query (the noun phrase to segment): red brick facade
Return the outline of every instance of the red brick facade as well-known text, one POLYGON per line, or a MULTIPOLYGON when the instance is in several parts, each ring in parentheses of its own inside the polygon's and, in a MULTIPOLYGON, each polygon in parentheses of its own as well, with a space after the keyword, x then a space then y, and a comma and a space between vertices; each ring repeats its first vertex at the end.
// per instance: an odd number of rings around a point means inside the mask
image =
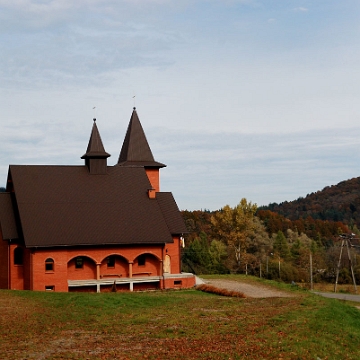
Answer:
POLYGON ((9 256, 8 251, 9 253, 9 247, 7 242, 2 239, 2 235, 0 230, 0 288, 3 289, 7 289, 9 286, 9 264, 8 260, 9 256))
POLYGON ((1 270, 0 287, 19 290, 34 290, 41 291, 48 290, 65 292, 70 291, 77 291, 83 288, 87 291, 111 291, 114 281, 118 290, 162 289, 179 288, 189 288, 194 286, 194 277, 189 274, 181 274, 180 263, 180 240, 177 236, 173 244, 166 244, 162 246, 150 246, 96 247, 37 249, 30 250, 16 244, 7 245, 5 241, 1 242, 0 260, 1 270), (19 249, 22 253, 22 265, 19 259, 15 260, 16 254, 19 249), (170 260, 169 267, 165 268, 164 261, 166 257, 170 260))

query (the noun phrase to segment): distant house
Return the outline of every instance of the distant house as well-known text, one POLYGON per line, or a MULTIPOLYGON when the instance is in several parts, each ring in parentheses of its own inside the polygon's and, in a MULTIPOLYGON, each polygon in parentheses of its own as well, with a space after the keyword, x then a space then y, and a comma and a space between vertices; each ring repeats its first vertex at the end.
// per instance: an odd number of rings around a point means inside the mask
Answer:
POLYGON ((195 282, 194 275, 181 272, 180 252, 185 225, 173 196, 168 192, 160 192, 159 170, 166 165, 155 161, 137 114, 134 108, 117 164, 113 166, 107 166, 107 159, 110 155, 105 151, 95 120, 86 152, 82 157, 84 166, 22 165, 9 165, 6 192, 0 192, 0 289, 14 289, 60 291, 109 291, 115 287, 119 290, 186 288, 192 287, 195 282))

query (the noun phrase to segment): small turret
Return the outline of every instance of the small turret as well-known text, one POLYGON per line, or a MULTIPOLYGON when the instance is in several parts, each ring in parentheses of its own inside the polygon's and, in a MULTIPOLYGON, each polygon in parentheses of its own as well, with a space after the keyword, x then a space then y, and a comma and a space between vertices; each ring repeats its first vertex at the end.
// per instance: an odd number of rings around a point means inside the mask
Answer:
POLYGON ((110 155, 105 150, 96 124, 96 120, 94 117, 93 121, 94 121, 90 138, 86 152, 81 158, 85 160, 85 164, 88 168, 90 173, 95 175, 100 174, 107 174, 107 159, 110 155))

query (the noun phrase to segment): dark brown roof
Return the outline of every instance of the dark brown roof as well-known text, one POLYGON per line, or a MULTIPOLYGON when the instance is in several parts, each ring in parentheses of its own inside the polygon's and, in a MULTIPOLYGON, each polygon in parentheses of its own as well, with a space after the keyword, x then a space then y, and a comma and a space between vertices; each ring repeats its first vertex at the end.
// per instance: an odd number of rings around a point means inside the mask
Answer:
POLYGON ((0 223, 3 239, 9 240, 10 239, 17 239, 18 235, 15 218, 15 213, 13 207, 10 193, 0 192, 0 223))
POLYGON ((138 166, 155 167, 159 168, 167 166, 155 161, 144 132, 142 126, 140 122, 135 108, 134 108, 128 127, 124 141, 122 147, 118 161, 118 165, 129 166, 138 166))
POLYGON ((178 233, 184 229, 179 217, 180 213, 171 195, 157 193, 158 200, 148 198, 147 191, 151 186, 143 167, 127 167, 117 166, 107 167, 107 174, 92 176, 85 166, 41 166, 11 165, 9 169, 9 176, 12 180, 15 193, 24 240, 27 247, 68 246, 81 245, 126 244, 149 244, 174 242, 170 233, 178 233))
POLYGON ((172 193, 168 192, 160 192, 155 195, 160 206, 162 212, 164 216, 169 229, 172 234, 180 234, 187 233, 188 231, 185 224, 182 216, 179 210, 172 193))
POLYGON ((96 119, 94 119, 94 121, 91 134, 86 153, 81 157, 82 159, 93 158, 106 158, 110 156, 105 150, 96 124, 96 119))

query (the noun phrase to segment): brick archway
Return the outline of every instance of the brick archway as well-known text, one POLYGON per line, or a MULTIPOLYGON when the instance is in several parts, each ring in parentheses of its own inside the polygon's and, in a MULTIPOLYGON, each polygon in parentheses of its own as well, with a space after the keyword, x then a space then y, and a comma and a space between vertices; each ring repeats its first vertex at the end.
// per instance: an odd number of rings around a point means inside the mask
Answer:
POLYGON ((160 276, 162 271, 161 272, 162 262, 158 257, 151 253, 142 253, 136 257, 133 263, 133 275, 134 277, 138 276, 142 276, 146 275, 151 276, 160 276))
POLYGON ((100 265, 100 273, 99 275, 100 279, 110 278, 114 278, 129 277, 129 264, 128 260, 124 257, 118 254, 110 254, 103 259, 100 265))
POLYGON ((97 273, 95 260, 87 256, 83 255, 78 255, 69 260, 67 264, 67 274, 68 280, 83 280, 96 279, 96 273, 97 273))

